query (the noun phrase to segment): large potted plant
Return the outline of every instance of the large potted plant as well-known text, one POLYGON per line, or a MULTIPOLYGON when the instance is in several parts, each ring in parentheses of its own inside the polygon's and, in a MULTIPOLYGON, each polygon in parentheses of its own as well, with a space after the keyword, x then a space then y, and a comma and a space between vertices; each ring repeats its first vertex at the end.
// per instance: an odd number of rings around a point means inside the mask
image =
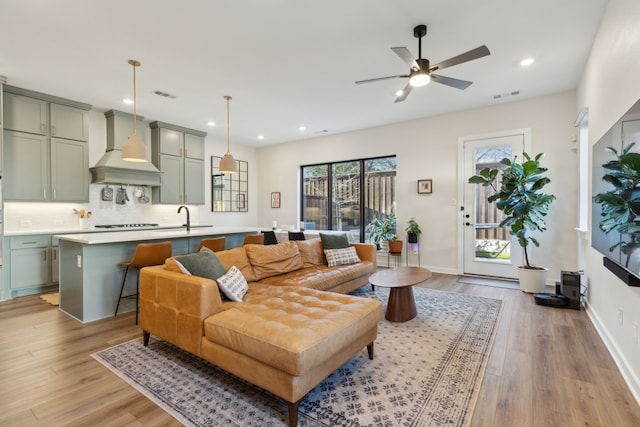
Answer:
POLYGON ((413 217, 408 221, 408 225, 405 230, 407 233, 408 243, 417 243, 418 241, 418 237, 422 232, 422 231, 419 225, 416 221, 414 217, 413 217))
POLYGON ((602 165, 607 172, 602 178, 606 182, 612 185, 612 189, 598 194, 593 197, 594 202, 600 205, 602 219, 599 223, 599 227, 606 235, 615 230, 622 237, 608 249, 611 253, 619 246, 624 259, 624 266, 637 272, 638 264, 637 256, 633 266, 631 261, 636 249, 640 248, 640 153, 630 152, 635 143, 630 143, 619 155, 615 148, 609 147, 604 149, 615 158, 602 165))
POLYGON ((388 241, 392 239, 395 235, 396 221, 396 217, 394 213, 390 213, 388 217, 384 218, 373 217, 371 222, 367 226, 367 230, 370 242, 376 244, 379 250, 383 243, 387 244, 388 241))
POLYGON ((512 161, 505 157, 500 163, 504 165, 499 188, 493 185, 501 170, 497 168, 485 168, 477 175, 470 178, 469 183, 491 186, 495 192, 487 198, 488 202, 496 202, 496 207, 505 215, 499 226, 509 226, 511 235, 515 236, 524 253, 525 265, 518 267, 520 285, 523 291, 530 293, 540 292, 544 290, 548 268, 538 267, 531 264, 527 250, 530 244, 539 246, 539 242, 530 234, 537 231, 542 232, 546 230, 545 218, 555 196, 543 193, 541 189, 550 182, 549 178, 544 176, 547 169, 540 166, 541 153, 532 158, 525 152, 523 162, 517 162, 517 155, 512 161))

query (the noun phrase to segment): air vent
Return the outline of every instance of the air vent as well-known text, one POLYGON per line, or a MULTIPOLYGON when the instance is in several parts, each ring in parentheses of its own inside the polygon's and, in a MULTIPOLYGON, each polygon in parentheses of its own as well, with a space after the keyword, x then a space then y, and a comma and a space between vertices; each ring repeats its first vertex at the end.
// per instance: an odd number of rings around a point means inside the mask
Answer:
POLYGON ((493 97, 494 100, 500 99, 508 97, 515 96, 519 95, 521 93, 518 91, 514 91, 506 93, 495 95, 493 97))
POLYGON ((153 93, 155 94, 159 96, 160 96, 171 99, 175 99, 176 97, 177 96, 168 93, 157 90, 153 93))

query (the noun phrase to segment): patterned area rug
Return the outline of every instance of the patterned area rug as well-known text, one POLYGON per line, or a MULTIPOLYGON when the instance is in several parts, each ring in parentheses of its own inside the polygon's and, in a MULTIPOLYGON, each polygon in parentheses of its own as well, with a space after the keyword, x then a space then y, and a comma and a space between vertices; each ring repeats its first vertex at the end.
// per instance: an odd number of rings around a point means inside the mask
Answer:
MULTIPOLYGON (((299 426, 449 426, 454 427, 467 426, 470 420, 493 341, 502 301, 493 299, 414 287, 418 316, 408 322, 394 323, 383 319, 380 323, 374 360, 368 360, 366 348, 312 390, 300 404, 299 426)), ((187 426, 280 426, 288 423, 287 406, 278 398, 231 375, 161 340, 152 338, 148 347, 143 347, 141 338, 118 345, 94 354, 95 358, 187 426)), ((376 287, 376 291, 360 290, 353 295, 380 299, 386 305, 388 290, 376 287)))

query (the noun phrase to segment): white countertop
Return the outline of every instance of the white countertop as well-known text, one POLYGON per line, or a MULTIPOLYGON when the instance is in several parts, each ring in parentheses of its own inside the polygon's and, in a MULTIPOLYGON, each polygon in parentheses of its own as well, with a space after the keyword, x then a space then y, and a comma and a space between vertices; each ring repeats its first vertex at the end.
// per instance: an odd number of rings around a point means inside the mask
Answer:
POLYGON ((165 239, 171 239, 217 235, 240 233, 254 233, 259 229, 256 227, 232 226, 220 226, 198 227, 192 226, 191 230, 187 233, 186 228, 178 229, 157 228, 131 231, 114 231, 102 232, 98 231, 70 234, 56 234, 55 237, 59 239, 88 245, 137 241, 165 239))
MULTIPOLYGON (((67 228, 63 229, 59 228, 50 228, 46 229, 40 228, 33 228, 15 229, 9 230, 5 229, 3 235, 6 237, 32 235, 43 235, 45 234, 54 235, 80 233, 92 233, 115 232, 149 230, 168 229, 179 229, 184 226, 181 224, 169 224, 167 225, 163 225, 150 227, 128 228, 97 228, 93 226, 89 228, 67 228)), ((197 228, 212 227, 212 225, 202 224, 191 224, 192 229, 197 228)), ((253 228, 255 231, 257 228, 253 228)))

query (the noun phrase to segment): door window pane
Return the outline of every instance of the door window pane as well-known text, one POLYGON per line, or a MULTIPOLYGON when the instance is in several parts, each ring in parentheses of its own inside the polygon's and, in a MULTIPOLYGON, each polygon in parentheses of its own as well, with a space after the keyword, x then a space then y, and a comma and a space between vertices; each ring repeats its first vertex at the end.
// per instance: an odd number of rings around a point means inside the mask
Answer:
MULTIPOLYGON (((511 240, 508 227, 498 227, 504 216, 502 212, 497 209, 495 203, 490 203, 486 200, 494 191, 492 187, 477 185, 476 189, 475 248, 475 258, 499 262, 510 262, 511 257, 510 244, 511 240)), ((485 147, 475 150, 475 169, 477 175, 483 168, 497 168, 502 171, 506 166, 499 162, 504 158, 511 158, 511 145, 503 145, 505 146, 485 147)), ((494 185, 499 186, 502 176, 500 171, 494 185)))

